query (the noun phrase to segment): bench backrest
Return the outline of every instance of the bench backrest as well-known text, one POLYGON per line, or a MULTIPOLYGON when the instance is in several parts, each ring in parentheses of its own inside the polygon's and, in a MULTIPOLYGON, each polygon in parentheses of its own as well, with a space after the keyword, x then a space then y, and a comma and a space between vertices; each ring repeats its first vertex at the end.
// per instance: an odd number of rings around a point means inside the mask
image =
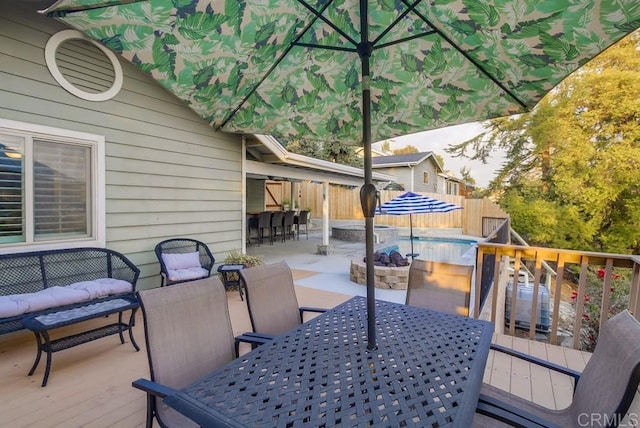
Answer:
POLYGON ((0 295, 20 294, 36 292, 48 287, 59 286, 65 286, 82 281, 89 281, 101 278, 114 278, 124 280, 131 283, 134 291, 140 271, 136 266, 123 255, 115 251, 103 248, 71 248, 73 249, 51 250, 0 255, 0 295))

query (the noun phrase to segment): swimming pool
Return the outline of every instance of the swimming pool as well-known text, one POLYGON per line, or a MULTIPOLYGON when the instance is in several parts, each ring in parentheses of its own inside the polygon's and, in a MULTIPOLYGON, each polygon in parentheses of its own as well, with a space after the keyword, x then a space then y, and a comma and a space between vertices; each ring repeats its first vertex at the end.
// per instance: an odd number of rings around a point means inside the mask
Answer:
MULTIPOLYGON (((414 237, 414 253, 418 254, 415 258, 417 259, 453 263, 459 262, 463 255, 476 244, 476 241, 458 238, 436 237, 414 237)), ((411 244, 408 237, 402 237, 396 245, 389 246, 379 250, 388 254, 393 250, 400 252, 404 257, 411 252, 411 244)))

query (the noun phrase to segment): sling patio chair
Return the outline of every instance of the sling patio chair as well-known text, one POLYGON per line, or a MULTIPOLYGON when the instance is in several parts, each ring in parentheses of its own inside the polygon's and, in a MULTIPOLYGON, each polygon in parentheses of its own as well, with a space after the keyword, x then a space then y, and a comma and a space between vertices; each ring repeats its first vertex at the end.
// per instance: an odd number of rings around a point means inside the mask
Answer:
POLYGON ((245 285, 246 299, 253 331, 244 334, 250 336, 271 337, 281 335, 303 323, 303 312, 310 312, 322 313, 327 310, 321 308, 299 307, 296 295, 292 273, 285 261, 252 267, 239 271, 245 285))
POLYGON ((469 312, 471 285, 473 266, 414 259, 410 265, 406 299, 405 304, 443 312, 468 316, 469 312))
POLYGON ((142 309, 146 344, 151 380, 139 379, 133 382, 132 386, 147 392, 147 411, 146 428, 152 428, 154 416, 162 427, 187 427, 196 426, 193 422, 161 402, 168 395, 221 367, 238 356, 235 352, 238 342, 265 343, 257 338, 238 337, 234 339, 228 308, 226 292, 218 277, 214 276, 184 284, 179 287, 161 287, 137 292, 142 309))
POLYGON ((175 284, 187 281, 209 277, 215 261, 214 257, 206 244, 197 240, 188 238, 172 238, 161 242, 156 245, 155 250, 156 255, 160 264, 161 286, 175 284))
POLYGON ((640 323, 626 310, 609 319, 602 328, 594 352, 581 373, 566 368, 498 345, 491 345, 493 349, 574 378, 574 391, 571 405, 564 410, 552 410, 531 402, 490 385, 483 384, 474 422, 476 427, 516 426, 536 427, 540 426, 575 427, 595 426, 602 427, 614 427, 622 424, 636 393, 640 380, 640 323))

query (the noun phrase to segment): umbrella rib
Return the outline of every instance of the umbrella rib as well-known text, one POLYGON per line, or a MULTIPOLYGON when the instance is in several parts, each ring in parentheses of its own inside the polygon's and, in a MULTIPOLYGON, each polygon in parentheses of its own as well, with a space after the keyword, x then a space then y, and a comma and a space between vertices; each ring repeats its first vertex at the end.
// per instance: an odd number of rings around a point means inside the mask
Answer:
MULTIPOLYGON (((334 0, 328 1, 320 11, 319 11, 309 4, 304 0, 296 0, 311 12, 316 18, 316 20, 319 19, 323 21, 348 41, 356 47, 359 43, 352 38, 341 29, 332 22, 323 16, 324 11, 332 4, 334 0)), ((323 47, 325 46, 317 45, 317 47, 323 47)))
MULTIPOLYGON (((411 5, 407 5, 406 1, 404 3, 408 6, 406 10, 402 13, 389 25, 387 27, 372 43, 374 46, 385 36, 408 14, 415 9, 418 4, 422 2, 422 0, 417 0, 411 5)), ((396 42, 387 43, 381 46, 382 47, 387 46, 401 42, 401 41, 410 40, 415 37, 411 37, 413 38, 403 39, 396 42)))
POLYGON ((375 50, 380 49, 397 44, 401 43, 418 38, 422 38, 422 37, 436 33, 436 32, 437 31, 434 30, 430 31, 426 31, 422 33, 407 37, 393 41, 378 45, 374 47, 375 50))
MULTIPOLYGON (((246 102, 257 90, 260 86, 283 60, 294 46, 299 46, 298 41, 318 19, 324 20, 321 15, 331 4, 333 0, 328 2, 318 11, 312 8, 303 0, 298 0, 300 3, 312 12, 314 16, 305 27, 287 47, 262 77, 258 83, 251 89, 241 101, 236 108, 235 107, 216 129, 220 130, 224 128, 226 125, 235 115, 246 102)), ((137 0, 141 2, 145 0, 137 0)))
POLYGON ((57 3, 44 10, 39 12, 45 14, 49 17, 54 18, 59 17, 63 17, 69 14, 73 13, 106 8, 114 6, 118 6, 128 4, 142 2, 147 2, 150 0, 113 0, 111 1, 103 2, 99 4, 79 6, 73 6, 63 7, 59 9, 49 12, 48 11, 56 7, 57 3))
POLYGON ((293 43, 293 45, 301 47, 305 47, 315 49, 313 48, 322 49, 339 51, 350 52, 357 52, 357 48, 349 48, 337 46, 320 45, 316 44, 304 43, 293 43))
MULTIPOLYGON (((415 10, 416 15, 419 17, 437 33, 441 37, 478 69, 483 74, 492 81, 524 109, 528 112, 529 108, 526 103, 519 99, 514 93, 487 71, 484 68, 480 63, 472 58, 451 39, 444 34, 441 30, 419 11, 415 10)), ((408 0, 401 0, 407 7, 411 7, 408 0)))

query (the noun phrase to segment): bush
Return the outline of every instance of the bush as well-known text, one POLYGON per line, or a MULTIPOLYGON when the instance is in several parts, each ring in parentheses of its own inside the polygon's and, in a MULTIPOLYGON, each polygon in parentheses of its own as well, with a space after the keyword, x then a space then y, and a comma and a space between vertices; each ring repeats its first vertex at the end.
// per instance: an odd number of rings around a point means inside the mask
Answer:
MULTIPOLYGON (((587 281, 584 298, 584 308, 582 318, 582 324, 581 339, 584 350, 592 352, 594 350, 599 332, 599 326, 602 302, 602 298, 605 272, 604 268, 593 271, 589 271, 587 277, 587 281)), ((631 276, 629 269, 614 269, 612 276, 611 287, 609 297, 610 299, 608 308, 604 308, 607 312, 607 317, 610 318, 628 307, 631 276)), ((576 306, 577 290, 574 290, 571 295, 572 303, 576 306)))
POLYGON ((235 250, 228 253, 224 260, 224 264, 243 264, 249 267, 263 265, 264 263, 262 256, 254 255, 243 254, 239 251, 235 250))

